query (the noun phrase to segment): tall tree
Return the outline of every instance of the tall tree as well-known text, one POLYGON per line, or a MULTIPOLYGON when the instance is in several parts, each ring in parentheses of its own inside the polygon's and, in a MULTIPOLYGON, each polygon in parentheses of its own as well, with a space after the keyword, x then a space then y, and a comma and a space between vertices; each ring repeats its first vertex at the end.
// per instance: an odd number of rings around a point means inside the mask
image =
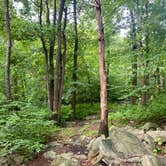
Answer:
MULTIPOLYGON (((132 90, 134 91, 136 89, 137 83, 137 56, 135 52, 136 48, 137 50, 136 37, 136 23, 135 19, 134 12, 133 10, 130 10, 131 24, 131 31, 130 29, 131 33, 130 31, 131 36, 130 34, 131 42, 131 55, 132 53, 131 57, 132 73, 131 83, 132 85, 132 90)), ((131 104, 136 104, 136 97, 137 96, 133 95, 131 97, 131 104)))
POLYGON ((76 97, 77 93, 76 88, 77 90, 77 83, 76 85, 77 79, 77 65, 78 67, 77 63, 78 45, 78 37, 77 22, 77 11, 76 9, 77 5, 77 1, 75 0, 73 1, 74 17, 74 31, 75 35, 74 44, 73 62, 73 73, 72 77, 73 83, 72 101, 72 115, 74 120, 76 109, 76 97))
POLYGON ((55 74, 54 91, 54 95, 53 110, 56 112, 57 116, 56 118, 58 122, 59 124, 61 119, 60 114, 61 114, 60 111, 60 106, 61 100, 60 95, 60 91, 61 87, 60 89, 62 78, 62 74, 61 76, 62 72, 62 18, 64 9, 65 1, 66 0, 61 0, 60 5, 59 13, 58 17, 57 26, 57 44, 58 42, 57 50, 56 61, 55 74))
POLYGON ((45 19, 44 19, 43 18, 44 8, 43 10, 44 1, 42 0, 40 0, 40 2, 39 9, 40 7, 39 14, 39 22, 41 31, 40 36, 40 38, 42 45, 45 57, 46 75, 46 88, 47 92, 48 108, 51 110, 53 110, 54 89, 54 65, 53 61, 54 53, 55 42, 56 30, 56 0, 53 1, 53 15, 52 17, 53 19, 51 23, 50 18, 50 5, 48 0, 45 0, 45 19), (43 32, 43 31, 45 24, 49 29, 51 26, 51 34, 49 35, 49 39, 47 39, 47 37, 43 32), (44 21, 45 20, 46 23, 44 23, 44 21))
POLYGON ((9 5, 9 0, 4 0, 5 8, 5 19, 6 35, 6 40, 7 38, 6 47, 6 58, 5 73, 5 80, 6 94, 7 100, 11 100, 12 99, 11 92, 10 77, 10 69, 11 57, 11 53, 12 43, 11 39, 10 24, 10 20, 9 5))
POLYGON ((101 5, 100 0, 94 0, 94 4, 96 11, 96 16, 98 28, 98 33, 99 51, 99 65, 100 83, 100 103, 101 117, 99 131, 99 135, 103 134, 107 137, 109 135, 108 130, 108 114, 107 97, 107 83, 105 67, 104 52, 104 29, 102 20, 101 5))

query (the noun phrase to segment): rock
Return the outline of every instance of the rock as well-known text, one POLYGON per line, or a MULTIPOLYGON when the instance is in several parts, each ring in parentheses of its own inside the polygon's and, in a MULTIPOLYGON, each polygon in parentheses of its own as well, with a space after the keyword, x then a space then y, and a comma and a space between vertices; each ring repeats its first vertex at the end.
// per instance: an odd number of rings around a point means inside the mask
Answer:
POLYGON ((157 156, 148 155, 144 155, 141 160, 141 162, 142 166, 163 166, 165 165, 161 165, 159 158, 155 157, 157 156))
POLYGON ((146 148, 147 149, 151 152, 155 147, 155 142, 153 138, 147 134, 143 134, 141 138, 141 140, 146 148))
POLYGON ((0 166, 7 166, 7 161, 8 161, 6 157, 0 157, 0 166))
POLYGON ((124 159, 136 155, 140 156, 141 155, 148 154, 148 152, 144 147, 140 140, 134 135, 122 129, 121 129, 114 127, 110 129, 110 136, 107 138, 106 138, 102 136, 95 139, 91 141, 88 147, 89 151, 88 157, 91 161, 93 165, 94 165, 100 162, 99 161, 104 160, 104 162, 108 165, 110 165, 115 160, 124 159))
POLYGON ((148 122, 147 123, 146 122, 142 128, 145 132, 151 130, 157 130, 158 126, 159 127, 156 123, 148 122))
POLYGON ((56 152, 52 151, 48 151, 43 154, 44 158, 53 160, 56 156, 56 152))
POLYGON ((102 135, 102 136, 91 140, 88 146, 89 154, 88 153, 88 158, 91 159, 96 156, 99 152, 99 145, 102 140, 106 138, 102 135))
POLYGON ((124 130, 123 130, 115 127, 110 130, 110 134, 109 138, 111 139, 112 143, 114 146, 117 152, 119 152, 123 153, 124 157, 126 158, 133 155, 133 154, 142 155, 148 153, 146 149, 144 147, 140 140, 134 135, 124 130))
POLYGON ((80 166, 80 162, 75 158, 74 159, 73 153, 63 153, 65 154, 57 155, 53 161, 52 160, 51 166, 80 166))
POLYGON ((156 142, 161 145, 166 143, 166 131, 149 131, 146 133, 154 139, 154 142, 156 142))
POLYGON ((50 147, 62 146, 61 145, 61 144, 56 141, 52 141, 54 142, 51 142, 47 145, 50 147))
POLYGON ((78 155, 74 155, 75 158, 81 161, 82 160, 86 160, 87 158, 87 156, 82 154, 78 155))

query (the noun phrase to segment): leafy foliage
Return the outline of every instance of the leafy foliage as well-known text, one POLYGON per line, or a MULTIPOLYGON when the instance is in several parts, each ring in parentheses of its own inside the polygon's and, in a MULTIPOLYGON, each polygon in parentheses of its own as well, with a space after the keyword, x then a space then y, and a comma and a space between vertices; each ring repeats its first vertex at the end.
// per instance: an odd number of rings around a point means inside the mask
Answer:
POLYGON ((57 130, 52 121, 49 120, 49 116, 50 116, 47 109, 45 109, 33 106, 30 104, 18 102, 14 102, 6 106, 5 103, 0 109, 0 146, 1 148, 0 155, 5 155, 13 153, 18 153, 28 157, 37 152, 41 151, 45 146, 44 144, 47 139, 48 136, 57 130))
POLYGON ((109 119, 111 122, 116 124, 119 125, 127 124, 131 122, 138 124, 145 122, 152 121, 156 122, 161 119, 165 117, 166 117, 166 109, 165 105, 166 95, 164 94, 162 94, 158 96, 151 101, 148 106, 144 107, 141 106, 143 105, 133 105, 127 104, 117 105, 117 104, 112 106, 112 109, 116 111, 114 112, 110 112, 109 115, 109 119))

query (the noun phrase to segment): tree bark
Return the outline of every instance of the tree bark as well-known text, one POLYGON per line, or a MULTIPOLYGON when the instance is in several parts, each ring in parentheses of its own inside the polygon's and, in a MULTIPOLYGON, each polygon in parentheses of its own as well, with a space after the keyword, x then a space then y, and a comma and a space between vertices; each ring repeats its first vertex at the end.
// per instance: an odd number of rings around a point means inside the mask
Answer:
POLYGON ((43 22, 43 18, 42 20, 43 14, 43 0, 40 0, 40 2, 39 9, 40 7, 39 16, 39 21, 41 33, 39 36, 40 36, 40 38, 42 45, 45 57, 45 67, 46 81, 45 79, 46 83, 46 88, 47 96, 48 108, 51 110, 52 109, 51 104, 51 99, 50 90, 49 79, 50 81, 49 74, 49 57, 47 48, 45 39, 44 38, 43 31, 42 33, 43 22))
POLYGON ((51 26, 52 26, 52 31, 49 40, 48 46, 47 47, 47 42, 44 35, 42 31, 43 25, 43 0, 40 0, 40 5, 39 22, 41 31, 40 38, 42 44, 45 57, 45 59, 46 83, 47 98, 48 106, 49 110, 53 110, 53 106, 54 92, 54 64, 53 60, 54 54, 55 41, 56 29, 55 31, 56 25, 56 0, 54 0, 53 20, 52 24, 51 25, 50 16, 49 0, 45 0, 46 18, 46 23, 48 27, 51 26))
POLYGON ((5 19, 6 33, 7 43, 6 54, 6 58, 5 73, 5 84, 6 96, 7 100, 10 100, 8 101, 12 100, 11 91, 10 76, 10 69, 11 53, 12 43, 11 38, 10 25, 10 21, 9 6, 9 0, 4 0, 5 8, 5 19))
POLYGON ((60 83, 61 75, 60 77, 61 72, 60 72, 61 51, 61 42, 62 34, 61 36, 62 30, 61 25, 63 13, 65 2, 65 0, 61 0, 60 5, 58 20, 57 25, 57 34, 58 32, 57 41, 58 45, 56 59, 56 69, 55 76, 54 91, 54 95, 53 110, 57 113, 57 117, 56 118, 59 124, 61 119, 60 114, 59 105, 59 101, 60 93, 59 95, 60 89, 60 83))
MULTIPOLYGON (((52 30, 51 35, 49 41, 49 59, 48 57, 49 63, 49 86, 50 102, 50 108, 53 112, 53 108, 54 92, 54 64, 53 60, 54 56, 55 38, 56 32, 56 0, 54 0, 54 6, 53 17, 52 30)), ((46 14, 47 18, 46 16, 47 20, 47 24, 50 25, 50 21, 49 14, 50 13, 48 5, 48 0, 46 0, 47 4, 46 2, 47 16, 46 14)))
POLYGON ((77 79, 77 70, 78 66, 77 64, 78 44, 78 37, 77 22, 77 12, 76 8, 77 4, 76 0, 73 1, 74 17, 74 28, 75 38, 74 47, 73 62, 73 73, 72 77, 73 83, 72 101, 72 118, 75 119, 76 109, 76 103, 77 89, 76 91, 77 87, 77 83, 76 85, 77 79))
MULTIPOLYGON (((132 53, 131 58, 132 72, 132 76, 131 80, 132 88, 133 92, 136 88, 137 84, 137 57, 135 53, 136 48, 137 50, 136 37, 136 25, 134 17, 134 13, 131 9, 130 11, 131 23, 131 55, 132 53)), ((134 105, 136 104, 136 97, 137 96, 133 95, 131 97, 131 104, 134 105)))
MULTIPOLYGON (((142 105, 146 105, 149 99, 148 91, 149 81, 149 74, 148 70, 149 62, 148 57, 149 59, 149 33, 148 29, 146 29, 145 34, 145 54, 144 59, 145 57, 145 61, 142 65, 143 69, 143 73, 142 84, 143 88, 145 87, 145 89, 143 89, 142 97, 142 105)), ((146 19, 145 21, 149 20, 148 19, 148 0, 145 5, 145 16, 146 14, 145 19, 146 19)))
POLYGON ((65 14, 64 19, 64 23, 62 32, 63 42, 63 48, 64 46, 62 56, 61 72, 61 80, 60 84, 59 97, 59 101, 58 110, 61 110, 62 99, 64 84, 65 73, 66 59, 66 51, 67 47, 66 40, 66 35, 65 33, 67 21, 67 7, 65 7, 64 12, 65 14))
POLYGON ((105 68, 104 53, 104 30, 102 21, 101 8, 100 0, 94 0, 94 4, 96 11, 96 16, 98 27, 99 46, 99 65, 100 83, 100 100, 101 118, 99 130, 99 135, 104 134, 107 138, 109 134, 108 131, 108 114, 107 97, 107 84, 105 68))

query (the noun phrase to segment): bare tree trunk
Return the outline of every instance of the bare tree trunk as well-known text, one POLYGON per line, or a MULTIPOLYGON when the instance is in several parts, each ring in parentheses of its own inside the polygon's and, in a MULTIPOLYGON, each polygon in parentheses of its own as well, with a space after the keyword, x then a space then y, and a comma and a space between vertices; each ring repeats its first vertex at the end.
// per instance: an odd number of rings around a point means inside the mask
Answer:
MULTIPOLYGON (((137 57, 134 51, 135 51, 137 47, 136 42, 136 25, 134 17, 134 14, 132 10, 130 11, 131 23, 131 50, 132 54, 131 57, 132 73, 132 80, 131 78, 132 90, 134 91, 136 89, 137 83, 137 57)), ((136 104, 136 97, 137 96, 133 95, 131 97, 131 104, 134 104, 132 105, 136 104)))
POLYGON ((106 62, 106 72, 107 86, 107 97, 109 101, 109 80, 110 66, 110 60, 109 59, 110 55, 110 51, 108 49, 107 54, 108 60, 106 62))
POLYGON ((77 87, 76 80, 77 82, 77 58, 78 54, 77 56, 78 52, 77 54, 78 50, 78 37, 77 22, 77 13, 76 8, 77 4, 76 0, 73 1, 74 17, 74 24, 75 40, 74 47, 73 62, 73 73, 72 77, 73 83, 72 101, 72 118, 75 119, 76 107, 76 103, 77 87))
POLYGON ((60 114, 60 110, 58 109, 59 105, 59 101, 60 93, 59 95, 60 89, 60 80, 61 74, 60 70, 61 64, 60 66, 61 56, 61 32, 62 34, 61 25, 63 13, 65 2, 65 0, 61 0, 60 6, 58 19, 57 26, 57 31, 58 35, 57 37, 58 47, 57 49, 56 64, 55 81, 54 86, 54 95, 53 110, 57 113, 57 117, 56 117, 58 122, 60 123, 60 118, 61 120, 60 114))
POLYGON ((49 40, 49 44, 47 47, 47 42, 42 31, 43 25, 43 0, 40 0, 40 5, 39 22, 41 30, 40 39, 42 44, 45 57, 46 82, 46 89, 47 93, 48 107, 50 110, 53 110, 53 106, 54 92, 54 65, 53 61, 54 53, 55 40, 56 30, 55 31, 56 25, 56 0, 54 0, 53 20, 53 21, 52 25, 50 19, 50 13, 49 0, 45 0, 45 6, 46 16, 46 20, 47 26, 52 26, 52 31, 49 40))
POLYGON ((99 46, 99 64, 100 82, 100 100, 101 118, 99 130, 99 135, 103 134, 107 137, 109 135, 108 130, 108 114, 107 97, 107 84, 105 68, 104 53, 104 29, 102 21, 101 8, 100 0, 94 0, 94 3, 96 11, 96 16, 98 27, 99 46))
MULTIPOLYGON (((54 111, 53 110, 54 91, 54 64, 53 60, 54 54, 55 41, 56 29, 55 31, 56 25, 56 0, 54 0, 54 4, 53 19, 52 30, 51 35, 49 41, 49 59, 48 57, 49 65, 49 86, 50 102, 50 110, 54 111)), ((46 19, 47 17, 46 21, 49 26, 50 24, 50 19, 49 14, 50 12, 48 0, 46 0, 46 19)))
POLYGON ((64 12, 65 13, 64 20, 64 24, 62 32, 63 40, 63 48, 64 46, 63 51, 62 58, 62 62, 61 67, 62 65, 61 70, 61 80, 60 84, 59 97, 59 101, 58 110, 61 110, 62 99, 64 84, 65 73, 66 59, 66 51, 67 47, 66 42, 66 36, 65 32, 67 21, 67 7, 65 7, 64 12))
MULTIPOLYGON (((148 30, 146 30, 145 35, 145 61, 143 65, 142 64, 143 69, 143 73, 142 84, 143 88, 145 87, 145 89, 143 89, 142 97, 142 105, 146 105, 149 99, 148 91, 149 81, 149 71, 148 73, 149 59, 148 61, 149 55, 148 56, 149 52, 149 34, 148 30)), ((145 7, 146 21, 148 18, 148 0, 146 4, 145 3, 145 7)))
POLYGON ((5 19, 6 33, 7 43, 6 54, 6 58, 5 73, 5 84, 6 94, 7 100, 10 100, 8 101, 12 100, 11 92, 10 77, 10 68, 11 52, 12 44, 11 40, 10 27, 10 21, 9 6, 9 0, 4 0, 5 8, 5 19))
POLYGON ((43 24, 43 18, 42 20, 43 14, 43 0, 40 0, 40 4, 39 6, 40 10, 39 15, 39 22, 41 31, 40 38, 42 44, 45 57, 45 64, 46 80, 46 85, 47 97, 48 107, 51 111, 51 99, 50 99, 51 97, 50 92, 49 77, 49 58, 48 51, 46 45, 46 44, 42 30, 43 24))

